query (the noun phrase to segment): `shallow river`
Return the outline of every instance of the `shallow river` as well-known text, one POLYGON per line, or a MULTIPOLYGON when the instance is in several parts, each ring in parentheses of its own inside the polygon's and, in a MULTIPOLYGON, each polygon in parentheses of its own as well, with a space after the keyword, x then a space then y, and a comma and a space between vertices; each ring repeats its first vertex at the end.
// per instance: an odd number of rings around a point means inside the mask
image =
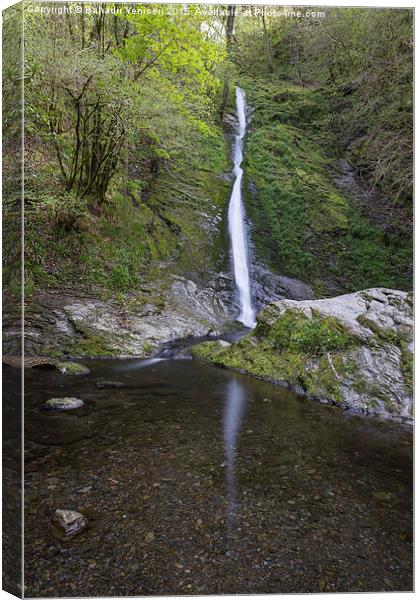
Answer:
MULTIPOLYGON (((260 381, 192 361, 84 360, 92 372, 86 376, 64 376, 56 371, 28 369, 26 373, 25 575, 27 596, 68 596, 405 590, 412 590, 412 439, 410 430, 400 425, 359 417, 300 397, 260 381), (68 542, 57 541, 49 531, 50 516, 56 508, 77 509, 89 518, 89 528, 68 542), (72 395, 86 400, 88 408, 69 413, 49 414, 38 409, 47 398, 72 395), (125 383, 121 389, 98 389, 95 384, 100 378, 125 383)), ((18 371, 8 370, 9 377, 18 377, 18 371)))

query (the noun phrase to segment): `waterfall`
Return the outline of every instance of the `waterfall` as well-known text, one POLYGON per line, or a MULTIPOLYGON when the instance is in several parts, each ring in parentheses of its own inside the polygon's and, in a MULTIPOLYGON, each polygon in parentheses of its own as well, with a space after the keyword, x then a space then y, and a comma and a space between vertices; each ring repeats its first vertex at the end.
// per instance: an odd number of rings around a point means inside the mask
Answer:
POLYGON ((238 320, 248 327, 255 327, 255 311, 252 305, 248 263, 248 256, 245 219, 245 211, 242 199, 242 186, 243 170, 241 166, 243 159, 243 141, 246 131, 246 104, 244 91, 237 86, 236 91, 236 100, 238 123, 233 148, 233 161, 234 165, 233 172, 235 179, 229 204, 228 218, 234 269, 234 275, 240 302, 240 312, 238 320))

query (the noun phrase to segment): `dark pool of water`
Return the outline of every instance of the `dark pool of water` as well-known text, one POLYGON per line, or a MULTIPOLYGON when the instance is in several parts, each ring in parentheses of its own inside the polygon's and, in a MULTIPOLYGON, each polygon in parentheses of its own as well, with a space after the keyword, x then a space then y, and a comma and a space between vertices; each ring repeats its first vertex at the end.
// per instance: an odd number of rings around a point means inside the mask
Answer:
MULTIPOLYGON (((27 597, 66 596, 412 590, 412 439, 410 430, 398 424, 377 422, 302 398, 266 383, 193 361, 102 360, 86 362, 92 371, 89 376, 65 376, 55 371, 30 369, 26 371, 25 522, 25 581, 27 597), (70 541, 61 542, 52 537, 48 524, 55 508, 77 509, 89 517, 89 528, 70 541), (88 408, 70 413, 51 414, 38 410, 46 399, 59 396, 76 396, 86 400, 88 408), (101 378, 125 383, 122 389, 96 389, 95 382, 101 378)), ((18 372, 8 368, 11 387, 18 372)))

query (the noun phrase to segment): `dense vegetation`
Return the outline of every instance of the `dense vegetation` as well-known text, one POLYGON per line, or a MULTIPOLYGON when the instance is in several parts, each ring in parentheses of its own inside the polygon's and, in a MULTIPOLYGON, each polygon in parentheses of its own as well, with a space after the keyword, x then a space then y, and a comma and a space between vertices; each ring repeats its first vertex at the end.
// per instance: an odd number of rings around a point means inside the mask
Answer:
POLYGON ((331 9, 322 18, 271 19, 267 8, 267 15, 258 22, 244 21, 237 33, 238 46, 235 56, 255 110, 247 153, 247 178, 258 189, 252 205, 257 247, 268 256, 278 270, 312 281, 319 295, 379 285, 406 289, 411 281, 412 166, 412 16, 409 10, 331 9), (350 180, 343 159, 353 166, 361 184, 350 180))
MULTIPOLYGON (((229 185, 221 176, 229 171, 229 147, 225 137, 227 112, 232 112, 232 89, 239 83, 246 90, 253 112, 245 165, 249 210, 253 222, 256 247, 277 271, 312 282, 318 295, 376 285, 407 288, 411 283, 412 161, 412 12, 408 10, 330 8, 310 16, 272 16, 269 9, 244 16, 238 7, 220 15, 204 10, 158 7, 157 13, 130 14, 117 12, 105 4, 90 14, 41 13, 29 9, 25 14, 26 50, 25 72, 26 206, 26 281, 28 290, 84 283, 113 295, 137 289, 146 273, 152 277, 157 259, 177 258, 174 268, 188 270, 191 262, 217 261, 218 251, 209 254, 199 215, 227 205, 229 185), (357 171, 364 191, 356 193, 341 183, 340 159, 346 158, 357 171)), ((11 70, 5 73, 5 95, 15 86, 19 76, 11 70)), ((16 194, 9 194, 9 210, 17 202, 16 194)), ((11 267, 5 277, 14 278, 11 267)))
POLYGON ((224 201, 227 193, 226 183, 216 178, 228 165, 228 148, 218 120, 217 94, 225 47, 215 42, 205 30, 206 19, 172 14, 162 10, 159 15, 79 14, 52 14, 26 13, 25 114, 26 160, 26 281, 29 292, 36 286, 73 284, 83 282, 114 294, 138 288, 140 275, 158 260, 179 253, 180 240, 188 237, 192 223, 191 208, 206 209, 212 203, 224 201))

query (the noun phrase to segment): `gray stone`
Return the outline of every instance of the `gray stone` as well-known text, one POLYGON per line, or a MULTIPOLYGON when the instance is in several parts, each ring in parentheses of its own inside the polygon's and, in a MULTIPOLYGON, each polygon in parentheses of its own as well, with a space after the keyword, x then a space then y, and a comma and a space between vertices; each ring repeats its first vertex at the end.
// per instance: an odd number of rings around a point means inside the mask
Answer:
POLYGON ((219 345, 223 348, 227 348, 231 346, 231 343, 225 340, 218 340, 219 345))
POLYGON ((83 407, 85 403, 80 399, 72 397, 65 397, 61 398, 52 398, 46 401, 43 406, 43 410, 52 410, 61 411, 72 410, 83 407))
POLYGON ((106 355, 147 357, 162 343, 189 337, 198 337, 220 332, 225 324, 233 318, 228 305, 221 299, 224 295, 209 287, 199 287, 196 283, 181 276, 173 275, 169 287, 160 289, 156 283, 156 289, 148 292, 151 302, 132 312, 122 321, 120 312, 109 303, 101 300, 88 300, 81 302, 67 303, 64 309, 76 332, 81 330, 85 339, 91 338, 101 342, 102 347, 98 346, 97 355, 103 355, 106 347, 106 355), (160 301, 153 300, 153 296, 159 296, 160 301))
MULTIPOLYGON (((342 405, 365 413, 406 420, 412 420, 413 399, 411 390, 407 383, 402 364, 403 355, 412 352, 413 336, 413 313, 411 296, 407 292, 382 288, 373 288, 328 299, 301 301, 283 300, 273 303, 258 318, 271 324, 288 310, 298 310, 304 312, 307 317, 312 318, 314 314, 323 317, 334 317, 355 337, 355 344, 341 358, 346 366, 340 373, 334 372, 341 391, 342 405)), ((328 390, 320 388, 316 395, 320 398, 329 399, 328 390)), ((319 369, 319 360, 315 359, 310 368, 319 369)))
POLYGON ((59 539, 64 540, 71 538, 78 534, 86 528, 88 524, 88 519, 82 514, 73 510, 68 510, 56 509, 51 520, 51 527, 53 535, 59 539))
MULTIPOLYGON (((270 303, 257 317, 257 336, 253 332, 241 340, 241 370, 279 384, 324 403, 330 403, 362 413, 411 422, 413 407, 412 383, 413 315, 411 295, 407 292, 382 288, 373 288, 354 293, 326 299, 300 301, 285 299, 270 303), (297 378, 295 370, 274 361, 272 371, 259 371, 253 360, 253 352, 256 347, 261 347, 261 352, 276 355, 278 349, 261 345, 261 332, 268 331, 287 313, 294 312, 314 320, 331 317, 340 324, 347 339, 347 343, 329 351, 307 352, 302 348, 300 354, 301 368, 297 378)), ((220 344, 209 343, 201 345, 203 351, 196 354, 225 366, 237 366, 236 343, 224 348, 220 344)))
POLYGON ((125 387, 125 383, 116 381, 100 380, 99 380, 95 382, 95 386, 99 389, 103 389, 120 388, 125 387))

